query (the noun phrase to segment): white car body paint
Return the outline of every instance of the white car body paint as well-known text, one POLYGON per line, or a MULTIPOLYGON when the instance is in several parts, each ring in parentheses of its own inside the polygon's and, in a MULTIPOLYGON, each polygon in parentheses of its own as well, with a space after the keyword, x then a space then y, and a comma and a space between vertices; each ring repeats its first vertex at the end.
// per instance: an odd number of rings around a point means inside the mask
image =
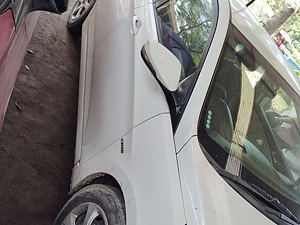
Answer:
POLYGON ((226 225, 241 224, 245 225, 262 224, 267 225, 275 224, 266 217, 251 205, 244 199, 220 177, 220 175, 213 169, 200 148, 197 136, 193 137, 184 147, 178 155, 178 160, 185 208, 187 220, 187 224, 219 224, 226 225))
POLYGON ((79 104, 83 108, 79 108, 76 154, 76 162, 80 160, 81 164, 85 162, 99 152, 126 134, 135 126, 158 114, 168 112, 169 110, 162 91, 155 79, 151 74, 141 57, 140 50, 150 36, 153 39, 157 39, 155 31, 155 21, 149 21, 149 15, 153 10, 153 6, 148 4, 144 7, 135 10, 135 14, 139 15, 140 20, 149 22, 141 27, 139 33, 134 37, 131 32, 132 21, 131 19, 134 15, 132 2, 126 0, 108 4, 123 6, 126 8, 124 14, 120 14, 119 18, 106 24, 102 16, 104 13, 104 18, 109 15, 121 10, 113 7, 103 7, 100 0, 92 10, 83 27, 82 42, 82 54, 81 65, 86 68, 81 68, 79 104), (141 104, 144 100, 146 96, 151 96, 146 104, 141 104), (126 10, 131 7, 132 11, 126 10), (98 34, 102 30, 102 35, 98 34), (114 121, 113 125, 110 121, 114 121))
POLYGON ((152 0, 98 0, 85 22, 83 27, 81 57, 81 68, 77 136, 75 158, 71 188, 71 192, 75 191, 91 179, 107 173, 117 180, 122 190, 125 200, 127 224, 132 225, 162 224, 167 225, 192 225, 200 224, 207 225, 226 224, 230 225, 247 224, 274 224, 229 186, 210 165, 202 152, 197 139, 197 128, 200 112, 220 55, 230 20, 272 64, 299 94, 299 84, 283 57, 260 26, 250 18, 251 14, 243 5, 234 0, 231 1, 232 8, 229 1, 218 0, 219 10, 218 21, 213 40, 194 89, 175 134, 173 134, 170 112, 164 93, 142 59, 140 51, 145 43, 150 39, 158 40, 152 0), (133 35, 133 16, 139 17, 141 25, 133 35))

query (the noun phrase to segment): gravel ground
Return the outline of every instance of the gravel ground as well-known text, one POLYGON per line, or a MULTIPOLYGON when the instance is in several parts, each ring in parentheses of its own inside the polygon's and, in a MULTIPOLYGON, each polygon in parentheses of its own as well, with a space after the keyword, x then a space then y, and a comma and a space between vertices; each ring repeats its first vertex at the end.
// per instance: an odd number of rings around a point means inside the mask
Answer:
POLYGON ((14 88, 9 104, 3 127, 0 136, 0 175, 1 179, 0 188, 0 224, 7 225, 48 225, 52 224, 59 211, 67 200, 73 163, 76 127, 78 82, 80 54, 80 41, 71 35, 66 27, 67 12, 61 16, 42 11, 29 46, 34 54, 27 53, 14 88), (22 110, 15 105, 22 106, 22 110), (27 64, 29 70, 25 69, 27 64))

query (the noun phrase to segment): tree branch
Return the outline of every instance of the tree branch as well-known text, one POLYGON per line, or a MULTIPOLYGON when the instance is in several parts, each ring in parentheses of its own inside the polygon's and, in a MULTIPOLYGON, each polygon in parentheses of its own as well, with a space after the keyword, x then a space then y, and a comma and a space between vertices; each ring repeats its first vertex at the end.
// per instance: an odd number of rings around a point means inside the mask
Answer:
POLYGON ((186 29, 184 29, 179 32, 178 31, 178 35, 182 34, 184 32, 188 31, 188 30, 196 28, 203 25, 204 23, 209 22, 210 22, 210 20, 206 20, 202 22, 201 23, 194 26, 190 27, 186 29))

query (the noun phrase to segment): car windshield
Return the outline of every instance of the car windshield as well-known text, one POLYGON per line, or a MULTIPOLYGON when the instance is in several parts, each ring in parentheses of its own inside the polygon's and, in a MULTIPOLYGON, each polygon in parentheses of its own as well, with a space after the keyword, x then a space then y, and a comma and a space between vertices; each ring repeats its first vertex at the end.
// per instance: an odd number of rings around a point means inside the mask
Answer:
POLYGON ((283 204, 299 219, 300 215, 300 143, 299 124, 300 106, 299 97, 273 67, 262 56, 232 25, 229 30, 223 52, 201 115, 198 131, 198 138, 201 145, 208 154, 212 163, 232 174, 239 177, 247 182, 255 185, 279 200, 283 204))

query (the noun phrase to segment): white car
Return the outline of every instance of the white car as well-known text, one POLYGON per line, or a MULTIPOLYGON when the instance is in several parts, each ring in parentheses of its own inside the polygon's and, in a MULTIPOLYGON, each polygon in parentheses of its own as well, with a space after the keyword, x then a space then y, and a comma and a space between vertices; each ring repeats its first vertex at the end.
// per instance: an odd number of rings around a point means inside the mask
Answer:
MULTIPOLYGON (((210 225, 297 224, 300 219, 300 137, 299 133, 300 117, 300 83, 286 60, 266 32, 244 4, 236 0, 110 0, 86 1, 78 0, 70 14, 69 27, 86 16, 82 29, 81 69, 76 150, 70 194, 73 195, 56 218, 54 225, 94 224, 143 225, 210 225)), ((75 31, 82 28, 76 25, 75 31)))

